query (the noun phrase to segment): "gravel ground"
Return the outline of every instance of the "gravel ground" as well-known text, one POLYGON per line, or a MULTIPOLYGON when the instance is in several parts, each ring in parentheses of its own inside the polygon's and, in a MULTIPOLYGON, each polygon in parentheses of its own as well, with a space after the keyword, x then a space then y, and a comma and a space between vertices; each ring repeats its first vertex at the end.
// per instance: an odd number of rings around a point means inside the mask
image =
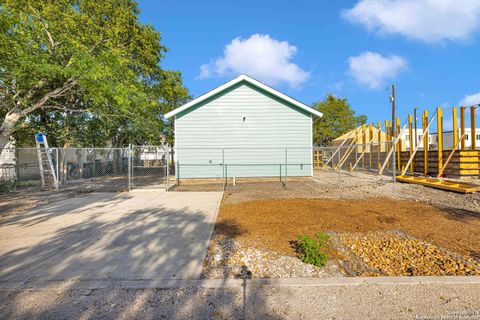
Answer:
POLYGON ((347 260, 350 265, 350 269, 355 271, 355 275, 364 276, 444 276, 448 275, 461 276, 480 276, 480 262, 472 258, 465 258, 462 256, 448 251, 421 240, 411 237, 405 235, 400 232, 371 232, 364 234, 346 233, 338 236, 339 240, 346 246, 347 250, 342 251, 344 256, 356 256, 347 260), (361 263, 351 264, 355 260, 360 260, 361 263))
POLYGON ((114 285, 103 289, 66 290, 36 289, 20 291, 0 291, 0 319, 277 319, 402 319, 461 319, 476 320, 480 319, 480 295, 479 284, 458 283, 370 284, 343 285, 341 284, 268 286, 260 286, 247 282, 245 290, 241 287, 221 287, 217 288, 191 287, 166 289, 141 289, 119 288, 114 285))
POLYGON ((202 275, 203 278, 236 278, 243 273, 245 268, 250 272, 252 278, 299 278, 322 277, 344 276, 345 272, 336 260, 329 260, 326 266, 322 268, 303 263, 301 260, 295 257, 283 255, 266 250, 246 245, 229 237, 214 234, 211 240, 209 251, 206 258, 202 275))

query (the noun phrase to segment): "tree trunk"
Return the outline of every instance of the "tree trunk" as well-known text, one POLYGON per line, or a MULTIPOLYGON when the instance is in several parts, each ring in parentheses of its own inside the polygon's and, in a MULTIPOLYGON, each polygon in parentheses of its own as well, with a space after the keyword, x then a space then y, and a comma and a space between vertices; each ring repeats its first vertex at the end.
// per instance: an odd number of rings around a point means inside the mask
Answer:
MULTIPOLYGON (((10 137, 15 131, 15 126, 20 119, 25 116, 39 109, 44 108, 46 104, 50 99, 58 97, 65 93, 67 91, 73 88, 76 84, 78 79, 74 77, 70 77, 64 82, 62 86, 55 89, 47 93, 35 103, 29 106, 24 109, 21 109, 20 105, 15 105, 12 110, 8 111, 6 115, 0 128, 0 153, 1 153, 10 139, 10 137)), ((31 94, 29 94, 25 95, 31 99, 31 94)), ((31 93, 35 88, 35 87, 30 90, 31 93)))
POLYGON ((13 111, 8 113, 7 113, 1 126, 0 127, 0 155, 9 141, 11 136, 15 131, 14 127, 16 123, 17 123, 21 116, 18 112, 13 111))

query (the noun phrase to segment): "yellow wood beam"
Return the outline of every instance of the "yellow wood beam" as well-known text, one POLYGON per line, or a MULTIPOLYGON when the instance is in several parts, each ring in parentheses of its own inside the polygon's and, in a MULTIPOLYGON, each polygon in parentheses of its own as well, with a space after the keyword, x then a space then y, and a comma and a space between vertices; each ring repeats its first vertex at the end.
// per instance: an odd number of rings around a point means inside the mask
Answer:
MULTIPOLYGON (((369 169, 372 169, 373 155, 373 147, 372 143, 371 143, 368 148, 369 148, 369 169)), ((369 127, 369 140, 373 142, 374 140, 373 129, 373 125, 370 124, 369 127)))
POLYGON ((462 137, 461 140, 461 150, 465 150, 465 108, 466 107, 462 106, 460 108, 460 136, 462 137))
POLYGON ((443 112, 441 108, 437 106, 437 150, 438 154, 437 158, 437 162, 439 173, 442 169, 443 165, 443 112))
POLYGON ((470 107, 471 126, 471 148, 472 150, 476 150, 476 138, 475 119, 475 107, 473 106, 470 107))
MULTIPOLYGON (((457 115, 457 109, 458 108, 454 107, 452 109, 453 134, 453 146, 458 146, 458 134, 457 115)), ((456 149, 456 148, 457 147, 453 148, 456 149)))
POLYGON ((428 140, 429 132, 427 128, 428 126, 428 112, 426 109, 423 114, 423 122, 422 120, 423 126, 422 126, 424 133, 423 139, 424 157, 424 175, 428 175, 428 140))
MULTIPOLYGON (((365 153, 366 149, 366 124, 362 125, 362 153, 365 153)), ((362 156, 362 168, 364 168, 364 159, 362 156)))
MULTIPOLYGON (((411 158, 413 151, 413 135, 412 120, 412 116, 410 113, 408 116, 409 134, 409 155, 411 158)), ((413 162, 411 162, 410 167, 410 172, 413 173, 413 162)))
MULTIPOLYGON (((402 141, 400 138, 397 145, 397 153, 396 151, 397 159, 397 170, 400 171, 402 167, 401 164, 401 157, 402 145, 402 141)), ((397 136, 400 136, 401 131, 400 124, 400 119, 398 116, 396 119, 396 130, 397 136)))
POLYGON ((387 139, 386 143, 386 147, 385 151, 386 150, 390 149, 390 127, 388 123, 388 120, 385 120, 385 138, 387 139))
POLYGON ((381 156, 381 148, 382 150, 381 141, 382 143, 381 134, 381 123, 379 122, 377 122, 378 131, 377 134, 378 145, 377 150, 377 164, 380 170, 381 156))

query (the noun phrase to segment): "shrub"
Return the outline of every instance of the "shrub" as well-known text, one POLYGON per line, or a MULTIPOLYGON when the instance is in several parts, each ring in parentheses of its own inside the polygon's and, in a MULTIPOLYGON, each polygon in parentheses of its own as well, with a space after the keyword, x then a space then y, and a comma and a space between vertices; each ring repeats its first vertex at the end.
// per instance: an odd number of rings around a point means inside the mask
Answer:
POLYGON ((327 248, 329 239, 329 235, 324 233, 316 233, 316 239, 312 239, 311 237, 305 235, 301 235, 297 236, 297 240, 296 244, 299 257, 303 262, 319 267, 325 266, 328 260, 327 248))
POLYGON ((5 180, 0 179, 0 194, 4 193, 8 193, 9 192, 16 187, 16 182, 15 181, 11 181, 5 180))

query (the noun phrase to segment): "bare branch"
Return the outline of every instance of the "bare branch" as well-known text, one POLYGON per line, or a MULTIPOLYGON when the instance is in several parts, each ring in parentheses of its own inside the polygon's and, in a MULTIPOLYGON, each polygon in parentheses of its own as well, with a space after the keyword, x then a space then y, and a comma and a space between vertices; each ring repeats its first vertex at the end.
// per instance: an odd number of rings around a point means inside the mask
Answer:
POLYGON ((34 13, 37 17, 42 25, 46 33, 51 46, 51 50, 49 51, 53 52, 58 44, 59 44, 59 42, 55 42, 50 31, 49 30, 48 25, 41 17, 37 10, 34 9, 31 4, 28 4, 30 8, 34 13))
POLYGON ((55 105, 46 105, 41 108, 43 109, 53 109, 68 112, 78 113, 82 113, 87 112, 86 110, 78 109, 74 109, 63 106, 55 105))
POLYGON ((50 99, 55 98, 61 96, 72 88, 76 85, 78 81, 78 77, 71 77, 66 80, 62 86, 51 91, 46 94, 34 104, 27 108, 19 111, 19 108, 15 108, 7 113, 8 114, 15 113, 19 113, 21 118, 22 117, 38 109, 42 109, 50 99))

